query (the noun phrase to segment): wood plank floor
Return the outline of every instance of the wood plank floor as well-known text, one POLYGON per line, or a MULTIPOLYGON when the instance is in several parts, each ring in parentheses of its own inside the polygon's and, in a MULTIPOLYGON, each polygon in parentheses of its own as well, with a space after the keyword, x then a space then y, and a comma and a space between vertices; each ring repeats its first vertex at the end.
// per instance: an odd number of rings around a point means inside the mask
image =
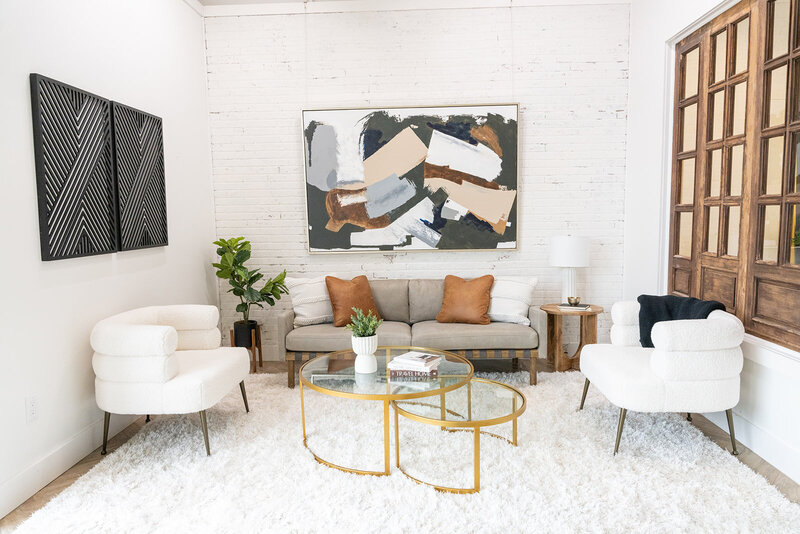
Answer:
MULTIPOLYGON (((23 521, 88 471, 103 458, 98 448, 42 489, 5 517, 0 520, 0 534, 10 533, 23 521)), ((800 504, 800 486, 773 466, 740 443, 738 447, 740 452, 738 459, 744 464, 763 476, 791 501, 800 504)), ((723 448, 729 451, 730 443, 729 435, 704 417, 696 414, 693 418, 693 424, 713 441, 723 448)), ((146 419, 142 416, 109 441, 109 449, 115 449, 124 443, 144 426, 146 419)), ((474 363, 477 371, 509 371, 510 365, 509 361, 482 361, 474 363)), ((286 374, 286 364, 282 362, 264 362, 264 367, 258 372, 286 374)), ((553 372, 552 365, 540 358, 539 363, 540 372, 553 372)), ((527 362, 520 361, 521 370, 527 370, 527 362)))

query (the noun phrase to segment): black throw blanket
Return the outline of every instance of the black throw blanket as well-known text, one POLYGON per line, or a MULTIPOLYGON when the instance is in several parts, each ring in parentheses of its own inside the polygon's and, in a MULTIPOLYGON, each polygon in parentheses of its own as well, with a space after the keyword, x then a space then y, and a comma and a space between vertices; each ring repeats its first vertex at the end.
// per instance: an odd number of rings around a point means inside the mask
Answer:
POLYGON ((640 295, 637 299, 640 305, 639 318, 640 340, 642 347, 654 347, 651 337, 651 331, 656 322, 687 319, 705 319, 714 310, 725 310, 725 306, 717 301, 705 301, 694 298, 669 295, 664 296, 640 295))

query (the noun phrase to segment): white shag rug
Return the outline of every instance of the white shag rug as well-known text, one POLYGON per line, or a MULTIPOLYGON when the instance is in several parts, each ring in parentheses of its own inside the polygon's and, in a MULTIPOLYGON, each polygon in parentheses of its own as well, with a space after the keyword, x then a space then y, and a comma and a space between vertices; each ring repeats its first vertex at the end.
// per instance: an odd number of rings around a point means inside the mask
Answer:
MULTIPOLYGON (((299 389, 287 390, 284 375, 252 375, 246 380, 251 412, 244 411, 238 387, 208 414, 212 457, 205 456, 198 415, 158 417, 21 525, 17 533, 122 532, 150 533, 361 532, 511 533, 522 532, 800 532, 800 505, 792 504, 763 479, 676 414, 628 414, 618 456, 611 455, 619 411, 591 387, 584 411, 577 412, 583 381, 581 373, 541 373, 538 386, 527 386, 527 373, 481 375, 515 384, 527 396, 528 408, 519 421, 519 447, 483 435, 481 442, 481 492, 473 495, 444 494, 409 480, 394 467, 394 443, 391 448, 393 471, 389 477, 358 476, 321 466, 301 444, 299 389)), ((326 397, 309 390, 306 407, 310 446, 321 456, 338 464, 377 470, 383 469, 382 404, 326 397)), ((472 434, 448 432, 400 418, 401 462, 413 475, 446 485, 469 487, 472 482, 472 434)), ((510 424, 487 429, 510 435, 510 424)))

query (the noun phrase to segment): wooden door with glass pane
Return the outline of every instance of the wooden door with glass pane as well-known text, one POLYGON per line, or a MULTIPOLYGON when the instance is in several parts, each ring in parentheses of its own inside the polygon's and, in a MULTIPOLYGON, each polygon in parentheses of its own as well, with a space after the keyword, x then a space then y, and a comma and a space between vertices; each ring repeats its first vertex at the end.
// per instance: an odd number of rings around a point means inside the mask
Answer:
POLYGON ((755 156, 755 168, 757 179, 753 180, 754 198, 750 214, 753 223, 755 252, 750 265, 749 284, 752 288, 744 323, 749 330, 764 337, 797 347, 800 343, 800 186, 798 182, 798 144, 800 140, 800 38, 798 32, 800 0, 768 0, 760 6, 764 22, 765 35, 759 72, 761 79, 759 104, 761 121, 758 126, 759 146, 755 156))

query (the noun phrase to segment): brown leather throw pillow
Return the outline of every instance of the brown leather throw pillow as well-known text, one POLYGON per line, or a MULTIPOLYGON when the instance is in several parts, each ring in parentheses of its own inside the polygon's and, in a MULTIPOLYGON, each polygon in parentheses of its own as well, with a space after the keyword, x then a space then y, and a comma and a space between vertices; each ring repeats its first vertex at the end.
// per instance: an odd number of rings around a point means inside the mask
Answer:
POLYGON ((490 304, 491 290, 494 280, 493 275, 487 275, 468 281, 454 275, 447 275, 445 279, 442 306, 436 318, 438 322, 445 323, 490 324, 488 313, 490 304))
POLYGON ((376 307, 368 280, 366 276, 362 275, 356 277, 349 281, 326 275, 325 279, 333 311, 333 324, 338 327, 345 326, 351 323, 350 316, 354 313, 352 307, 361 309, 366 314, 370 311, 379 319, 381 318, 376 307))

